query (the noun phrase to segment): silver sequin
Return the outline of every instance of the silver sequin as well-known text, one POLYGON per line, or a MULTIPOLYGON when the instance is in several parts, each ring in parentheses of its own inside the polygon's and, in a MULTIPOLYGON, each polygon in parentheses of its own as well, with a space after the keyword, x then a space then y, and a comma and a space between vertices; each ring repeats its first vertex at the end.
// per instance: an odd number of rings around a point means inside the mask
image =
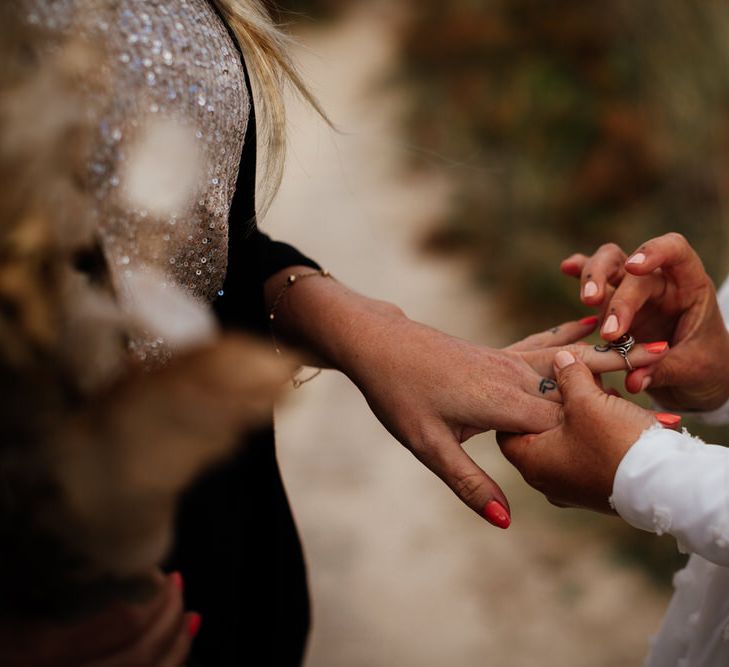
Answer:
POLYGON ((103 46, 106 57, 101 67, 112 91, 108 99, 94 100, 94 106, 101 108, 97 138, 89 166, 89 176, 98 204, 98 225, 108 263, 122 284, 120 271, 155 270, 168 282, 188 290, 193 296, 209 302, 221 293, 227 266, 228 220, 250 108, 250 104, 239 54, 224 24, 206 0, 24 0, 29 21, 62 34, 79 35, 103 46), (171 119, 188 129, 201 154, 200 186, 184 209, 156 217, 151 210, 128 205, 125 195, 125 169, 134 145, 150 118, 171 119))

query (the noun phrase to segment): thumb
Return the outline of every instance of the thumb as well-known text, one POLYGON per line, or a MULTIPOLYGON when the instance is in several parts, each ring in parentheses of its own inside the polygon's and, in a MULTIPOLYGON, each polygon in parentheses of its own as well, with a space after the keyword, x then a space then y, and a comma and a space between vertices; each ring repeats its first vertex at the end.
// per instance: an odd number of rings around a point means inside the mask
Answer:
POLYGON ((461 501, 492 524, 503 529, 508 528, 511 521, 508 501, 497 483, 482 470, 464 450, 459 442, 450 431, 444 424, 432 426, 428 435, 426 447, 413 448, 413 452, 420 461, 446 483, 461 501))
POLYGON ((595 382, 592 371, 580 360, 568 350, 562 350, 556 353, 554 360, 554 368, 560 391, 566 408, 575 402, 602 392, 595 382))

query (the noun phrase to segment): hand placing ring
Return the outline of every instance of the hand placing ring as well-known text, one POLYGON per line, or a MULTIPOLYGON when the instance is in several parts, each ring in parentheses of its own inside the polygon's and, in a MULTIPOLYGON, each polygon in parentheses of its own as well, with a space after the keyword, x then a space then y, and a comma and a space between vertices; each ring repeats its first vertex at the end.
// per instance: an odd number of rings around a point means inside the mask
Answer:
POLYGON ((613 350, 619 353, 624 359, 628 371, 633 371, 633 368, 628 358, 628 354, 634 346, 636 341, 633 336, 627 333, 615 341, 614 341, 605 345, 599 345, 595 346, 595 350, 599 352, 605 352, 613 350))

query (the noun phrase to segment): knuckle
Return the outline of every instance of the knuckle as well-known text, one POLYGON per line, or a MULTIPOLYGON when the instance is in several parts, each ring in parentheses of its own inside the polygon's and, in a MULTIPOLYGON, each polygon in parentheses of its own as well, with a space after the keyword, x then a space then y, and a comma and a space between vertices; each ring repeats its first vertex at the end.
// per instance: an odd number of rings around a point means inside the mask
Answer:
POLYGON ((596 254, 607 255, 622 255, 623 253, 622 248, 613 242, 609 242, 600 246, 596 254))
POLYGON ((669 232, 663 237, 665 240, 675 244, 682 245, 688 245, 688 241, 684 235, 678 232, 669 232))
POLYGON ((618 311, 622 311, 630 307, 630 303, 625 294, 621 294, 617 292, 610 301, 609 306, 611 312, 614 310, 618 311))
POLYGON ((420 433, 406 434, 401 440, 406 447, 419 459, 426 462, 436 456, 440 449, 441 444, 438 438, 427 429, 423 429, 420 433))
MULTIPOLYGON (((558 374, 558 384, 560 388, 567 384, 574 375, 580 371, 580 366, 576 363, 572 363, 562 368, 561 368, 558 374)), ((574 346, 574 349, 570 349, 570 352, 573 353, 576 358, 581 358, 582 354, 579 346, 574 346)))
POLYGON ((485 485, 485 480, 482 474, 473 472, 461 475, 456 478, 453 483, 453 488, 456 494, 469 505, 474 504, 480 499, 481 493, 485 485))

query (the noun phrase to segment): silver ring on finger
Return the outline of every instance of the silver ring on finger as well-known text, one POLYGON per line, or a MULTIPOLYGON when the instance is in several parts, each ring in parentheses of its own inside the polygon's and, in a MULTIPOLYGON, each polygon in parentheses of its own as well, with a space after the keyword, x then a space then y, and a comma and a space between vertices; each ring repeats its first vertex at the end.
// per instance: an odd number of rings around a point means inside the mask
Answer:
POLYGON ((595 349, 600 352, 615 351, 622 357, 629 372, 634 370, 629 360, 628 355, 634 346, 636 342, 633 336, 627 333, 615 341, 614 341, 605 345, 596 346, 595 349))

